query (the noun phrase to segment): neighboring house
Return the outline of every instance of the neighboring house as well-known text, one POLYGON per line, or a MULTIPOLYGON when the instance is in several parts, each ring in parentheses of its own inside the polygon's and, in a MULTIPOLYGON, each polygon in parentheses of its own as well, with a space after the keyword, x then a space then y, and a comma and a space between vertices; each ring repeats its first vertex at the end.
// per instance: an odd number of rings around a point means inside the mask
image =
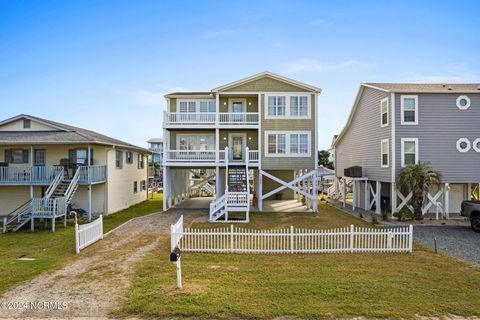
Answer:
POLYGON ((158 186, 156 187, 162 187, 163 185, 163 139, 159 138, 152 138, 147 141, 148 145, 148 148, 152 153, 149 158, 149 162, 150 166, 149 171, 150 187, 158 186))
POLYGON ((317 161, 317 98, 321 90, 312 86, 268 72, 265 72, 215 88, 206 92, 179 92, 166 95, 168 105, 164 117, 164 209, 171 207, 189 195, 191 184, 191 170, 208 169, 214 172, 195 185, 211 183, 215 186, 215 200, 210 206, 210 221, 229 220, 229 211, 245 212, 244 221, 248 221, 248 214, 253 199, 258 202, 258 209, 262 211, 264 199, 294 199, 294 194, 305 196, 308 207, 316 210, 316 199, 313 195, 314 189, 315 170, 317 161))
POLYGON ((433 188, 423 209, 424 213, 438 211, 448 213, 459 213, 461 201, 477 194, 480 181, 480 84, 412 84, 390 83, 367 83, 361 85, 346 125, 334 143, 336 174, 343 186, 338 188, 340 198, 345 192, 347 183, 341 182, 352 180, 353 206, 379 211, 383 209, 392 212, 398 211, 407 204, 412 195, 402 194, 396 188, 397 176, 406 165, 422 162, 429 163, 431 167, 442 174, 443 184, 433 188), (363 174, 359 177, 358 170, 344 170, 353 166, 361 166, 363 174))
POLYGON ((91 220, 93 215, 113 213, 138 203, 146 199, 147 162, 148 150, 130 144, 92 131, 24 114, 0 122, 0 213, 7 221, 6 229, 15 231, 30 221, 33 229, 34 220, 43 218, 52 220, 52 229, 56 218, 66 218, 67 209, 70 205, 76 209, 83 209, 91 220))

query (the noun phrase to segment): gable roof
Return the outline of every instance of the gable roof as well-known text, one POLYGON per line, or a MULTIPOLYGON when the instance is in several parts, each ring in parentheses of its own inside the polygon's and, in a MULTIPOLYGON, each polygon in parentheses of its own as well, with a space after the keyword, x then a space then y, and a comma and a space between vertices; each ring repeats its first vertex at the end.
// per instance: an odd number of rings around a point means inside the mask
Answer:
POLYGON ((52 131, 0 131, 0 143, 18 144, 35 143, 55 144, 68 143, 87 143, 118 146, 143 151, 150 153, 148 150, 126 142, 89 130, 33 116, 24 114, 21 114, 0 122, 0 126, 22 119, 28 119, 52 127, 52 131))
POLYGON ((364 83, 363 85, 385 91, 392 92, 407 92, 430 93, 448 93, 452 92, 459 93, 480 93, 480 83, 458 83, 452 84, 430 83, 364 83))
POLYGON ((261 78, 267 77, 299 87, 318 93, 320 93, 321 89, 292 79, 285 77, 279 75, 268 71, 265 71, 227 84, 212 89, 212 92, 217 92, 229 89, 261 78))

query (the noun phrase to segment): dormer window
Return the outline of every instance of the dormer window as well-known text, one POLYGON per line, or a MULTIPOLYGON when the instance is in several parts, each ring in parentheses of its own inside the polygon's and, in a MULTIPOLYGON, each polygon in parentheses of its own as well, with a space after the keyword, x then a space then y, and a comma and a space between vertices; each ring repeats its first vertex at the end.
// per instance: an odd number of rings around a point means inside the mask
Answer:
POLYGON ((24 119, 23 122, 23 128, 26 129, 30 129, 31 127, 31 120, 29 119, 24 119))

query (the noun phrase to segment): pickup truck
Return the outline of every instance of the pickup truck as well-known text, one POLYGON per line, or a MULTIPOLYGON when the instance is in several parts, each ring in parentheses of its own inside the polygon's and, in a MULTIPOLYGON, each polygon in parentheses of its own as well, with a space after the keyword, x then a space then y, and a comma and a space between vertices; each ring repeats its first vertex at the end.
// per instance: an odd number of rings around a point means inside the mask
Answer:
POLYGON ((466 200, 462 202, 461 207, 461 216, 463 216, 469 218, 471 223, 471 228, 476 232, 480 232, 480 201, 470 201, 466 200))

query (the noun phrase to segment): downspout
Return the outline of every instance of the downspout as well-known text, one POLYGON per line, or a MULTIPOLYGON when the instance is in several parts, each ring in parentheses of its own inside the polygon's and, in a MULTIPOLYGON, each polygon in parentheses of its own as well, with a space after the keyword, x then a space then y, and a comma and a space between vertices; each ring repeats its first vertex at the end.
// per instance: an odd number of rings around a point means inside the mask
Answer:
POLYGON ((396 184, 396 127, 395 112, 396 114, 395 105, 395 94, 393 91, 391 94, 391 123, 392 121, 391 130, 391 171, 392 169, 391 176, 391 199, 392 215, 396 210, 397 205, 396 184))

